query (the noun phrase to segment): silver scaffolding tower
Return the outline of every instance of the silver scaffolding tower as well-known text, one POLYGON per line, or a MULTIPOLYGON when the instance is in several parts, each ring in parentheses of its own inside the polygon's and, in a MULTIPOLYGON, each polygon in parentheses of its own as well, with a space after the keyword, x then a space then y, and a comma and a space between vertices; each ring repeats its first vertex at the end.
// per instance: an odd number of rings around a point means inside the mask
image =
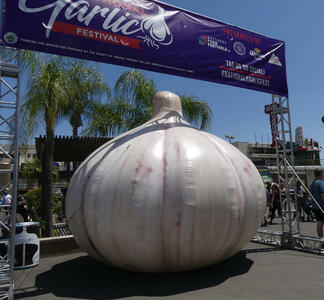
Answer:
POLYGON ((21 85, 21 50, 16 50, 12 48, 8 49, 1 47, 0 50, 0 140, 0 174, 6 177, 4 186, 0 184, 0 191, 8 189, 12 196, 12 201, 11 205, 0 205, 0 212, 1 216, 0 223, 2 234, 0 241, 1 252, 0 253, 0 299, 13 299, 13 271, 14 265, 16 214, 16 205, 18 181, 19 155, 19 124, 20 95, 21 85))
POLYGON ((273 126, 274 126, 277 160, 277 170, 280 195, 280 200, 282 211, 281 215, 282 219, 282 244, 290 248, 294 248, 294 241, 292 237, 300 233, 298 210, 298 204, 296 194, 296 185, 297 179, 294 173, 289 172, 289 169, 295 167, 294 158, 294 151, 292 137, 290 114, 288 97, 281 97, 272 95, 272 107, 273 121, 278 117, 278 122, 274 122, 273 126))
MULTIPOLYGON (((324 250, 322 248, 324 244, 324 238, 319 238, 302 235, 300 231, 298 208, 298 204, 296 192, 296 183, 299 179, 305 190, 309 192, 307 188, 302 182, 295 171, 294 156, 289 103, 289 98, 272 95, 272 125, 271 123, 272 131, 275 137, 277 161, 277 171, 280 194, 281 210, 281 223, 282 231, 258 230, 257 234, 252 241, 293 249, 320 254, 324 254, 324 250)), ((317 201, 313 198, 315 202, 317 201)))

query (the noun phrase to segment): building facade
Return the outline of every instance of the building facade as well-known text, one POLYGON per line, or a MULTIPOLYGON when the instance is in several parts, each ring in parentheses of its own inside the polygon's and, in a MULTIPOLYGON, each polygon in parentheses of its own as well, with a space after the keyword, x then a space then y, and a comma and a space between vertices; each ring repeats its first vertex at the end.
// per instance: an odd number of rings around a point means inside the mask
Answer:
MULTIPOLYGON (((243 142, 233 142, 232 145, 239 149, 243 153, 257 166, 266 166, 269 170, 274 180, 278 182, 277 169, 277 162, 276 149, 268 144, 257 143, 243 142)), ((300 147, 298 144, 294 143, 293 147, 294 151, 295 163, 297 173, 299 177, 303 180, 305 184, 309 184, 313 179, 313 173, 315 169, 322 168, 320 158, 320 148, 312 146, 304 147, 300 147)), ((290 146, 288 142, 287 147, 287 151, 290 151, 290 146)))

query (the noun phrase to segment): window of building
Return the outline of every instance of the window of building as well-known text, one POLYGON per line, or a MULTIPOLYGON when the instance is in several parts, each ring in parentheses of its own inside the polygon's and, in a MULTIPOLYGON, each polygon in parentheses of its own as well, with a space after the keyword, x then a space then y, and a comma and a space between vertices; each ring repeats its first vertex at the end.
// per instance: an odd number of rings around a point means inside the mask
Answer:
POLYGON ((265 154, 276 154, 276 149, 274 148, 265 148, 264 151, 265 154))
POLYGON ((262 148, 251 148, 251 153, 254 154, 263 154, 264 153, 264 149, 262 148))

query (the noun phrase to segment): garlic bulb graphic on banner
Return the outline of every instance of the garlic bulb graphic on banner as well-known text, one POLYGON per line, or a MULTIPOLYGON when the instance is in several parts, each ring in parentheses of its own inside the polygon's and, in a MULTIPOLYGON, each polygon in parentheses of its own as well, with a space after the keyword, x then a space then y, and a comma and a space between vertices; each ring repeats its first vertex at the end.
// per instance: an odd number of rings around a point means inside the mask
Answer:
POLYGON ((153 116, 150 121, 110 141, 91 154, 79 167, 71 180, 67 194, 66 211, 68 222, 77 243, 91 256, 101 261, 124 269, 149 272, 182 271, 210 265, 223 260, 235 254, 246 244, 255 233, 262 219, 265 205, 265 191, 261 177, 251 161, 237 149, 225 141, 213 135, 196 129, 183 119, 180 98, 171 92, 160 92, 155 95, 153 116))
POLYGON ((143 32, 148 31, 149 31, 151 37, 158 42, 163 43, 161 44, 167 45, 171 43, 173 39, 172 35, 169 28, 166 23, 164 17, 165 17, 165 13, 164 9, 159 6, 159 14, 153 17, 149 17, 143 21, 141 25, 142 29, 143 32), (169 42, 165 42, 167 38, 169 38, 169 42))

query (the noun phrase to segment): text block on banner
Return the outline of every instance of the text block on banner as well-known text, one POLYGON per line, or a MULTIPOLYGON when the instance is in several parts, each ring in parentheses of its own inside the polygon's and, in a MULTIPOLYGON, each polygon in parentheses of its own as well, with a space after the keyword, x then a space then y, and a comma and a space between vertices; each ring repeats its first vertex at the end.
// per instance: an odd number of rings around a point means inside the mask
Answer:
POLYGON ((251 89, 288 97, 284 42, 249 31, 156 1, 135 0, 5 0, 1 28, 1 43, 8 46, 68 56, 143 69, 251 89))

